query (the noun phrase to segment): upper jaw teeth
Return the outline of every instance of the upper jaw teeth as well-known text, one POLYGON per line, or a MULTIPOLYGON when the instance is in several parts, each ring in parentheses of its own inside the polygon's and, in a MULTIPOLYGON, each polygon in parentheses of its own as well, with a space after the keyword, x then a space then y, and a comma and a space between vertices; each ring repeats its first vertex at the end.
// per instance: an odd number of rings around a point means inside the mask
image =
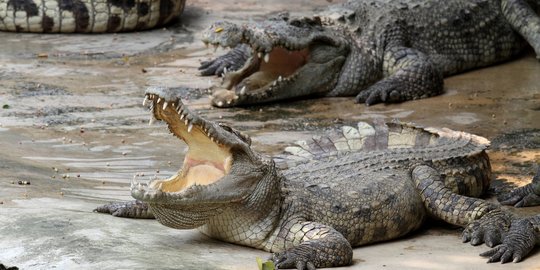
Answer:
MULTIPOLYGON (((183 120, 183 124, 187 127, 187 132, 190 133, 192 132, 194 125, 192 122, 194 117, 190 115, 188 110, 182 104, 181 100, 172 101, 168 101, 158 95, 154 94, 146 94, 143 103, 145 106, 148 101, 152 101, 150 105, 152 111, 156 104, 159 106, 159 103, 163 101, 162 109, 164 110, 170 106, 175 109, 181 120, 183 120)), ((211 130, 207 125, 197 126, 202 130, 203 130, 207 137, 215 143, 219 143, 219 141, 211 135, 211 130)), ((150 125, 156 119, 152 115, 150 122, 150 125)))

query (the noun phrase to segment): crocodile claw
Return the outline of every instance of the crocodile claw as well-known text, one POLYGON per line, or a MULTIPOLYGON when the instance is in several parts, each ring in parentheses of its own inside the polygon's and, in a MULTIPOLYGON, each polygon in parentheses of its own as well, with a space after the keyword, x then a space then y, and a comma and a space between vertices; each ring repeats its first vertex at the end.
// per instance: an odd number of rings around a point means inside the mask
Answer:
POLYGON ((484 243, 489 247, 493 247, 501 243, 504 235, 510 226, 511 220, 509 216, 503 212, 499 210, 492 210, 486 214, 481 218, 471 223, 467 226, 463 232, 462 237, 463 242, 469 242, 475 246, 484 243))
POLYGON ((94 212, 110 214, 116 217, 139 218, 144 218, 142 219, 149 218, 149 219, 154 218, 152 213, 149 209, 147 204, 138 200, 127 202, 113 202, 100 206, 93 210, 94 212))
POLYGON ((362 91, 357 95, 355 99, 357 103, 364 103, 369 106, 374 105, 380 103, 394 103, 403 101, 400 93, 397 87, 392 87, 392 85, 388 83, 384 83, 384 80, 362 91))
POLYGON ((480 256, 489 257, 488 263, 497 262, 506 263, 512 261, 516 263, 522 260, 535 246, 535 237, 533 225, 526 219, 524 219, 513 222, 508 234, 504 239, 502 244, 486 252, 480 254, 480 256))
POLYGON ((234 49, 223 55, 211 60, 201 62, 201 64, 198 68, 203 76, 209 76, 213 75, 220 76, 228 71, 228 72, 237 70, 241 68, 244 64, 251 53, 251 51, 248 46, 241 44, 234 48, 234 49))
POLYGON ((504 205, 512 205, 515 207, 523 207, 540 205, 540 166, 538 171, 532 182, 522 187, 517 188, 506 194, 501 194, 498 198, 499 202, 504 205))
POLYGON ((297 254, 292 250, 279 253, 274 253, 271 259, 274 263, 277 269, 287 269, 294 268, 298 270, 315 270, 316 268, 313 262, 309 259, 304 256, 297 254))
POLYGON ((522 192, 521 192, 520 188, 514 190, 507 194, 504 194, 498 197, 499 202, 504 205, 512 205, 517 208, 522 207, 532 206, 539 205, 540 203, 540 196, 533 193, 526 194, 522 192))

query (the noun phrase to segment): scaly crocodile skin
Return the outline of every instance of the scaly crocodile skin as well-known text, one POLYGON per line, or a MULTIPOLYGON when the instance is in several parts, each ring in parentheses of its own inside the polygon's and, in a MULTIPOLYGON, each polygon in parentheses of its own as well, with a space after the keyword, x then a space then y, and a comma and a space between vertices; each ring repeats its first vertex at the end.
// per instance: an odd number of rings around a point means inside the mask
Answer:
MULTIPOLYGON (((274 252, 274 262, 281 268, 296 267, 300 269, 349 265, 352 259, 352 247, 398 238, 420 227, 429 216, 464 228, 463 241, 476 245, 484 243, 492 247, 502 244, 486 254, 493 261, 519 261, 529 253, 536 244, 540 244, 540 216, 520 219, 514 217, 499 206, 479 198, 489 186, 491 175, 490 161, 485 151, 489 144, 487 139, 466 133, 445 129, 428 128, 402 123, 382 123, 372 124, 361 122, 354 126, 346 126, 285 149, 287 153, 270 159, 253 151, 249 137, 228 126, 206 120, 190 111, 172 90, 151 87, 147 92, 147 99, 156 118, 165 121, 173 134, 187 143, 188 149, 182 169, 169 179, 156 179, 147 184, 132 182, 132 196, 144 202, 108 204, 95 210, 119 216, 147 218, 154 215, 161 224, 178 229, 196 228, 212 238, 274 252), (218 172, 219 176, 207 183, 199 182, 209 170, 218 172), (185 176, 191 174, 198 176, 193 178, 185 176), (180 188, 186 182, 192 183, 180 188)), ((535 177, 531 184, 512 192, 504 198, 504 203, 533 205, 540 194, 540 177, 535 177)))
POLYGON ((86 33, 119 32, 143 30, 163 25, 180 15, 184 8, 185 0, 0 0, 0 31, 32 32, 43 33, 69 33, 73 32, 86 33))
POLYGON ((264 21, 235 24, 224 21, 215 22, 203 34, 203 41, 218 46, 235 48, 231 53, 203 63, 200 68, 203 75, 221 75, 224 79, 221 87, 217 87, 213 95, 212 104, 218 107, 226 107, 269 102, 308 96, 356 96, 356 101, 368 104, 400 102, 437 95, 443 92, 443 78, 461 72, 494 64, 514 58, 526 48, 524 40, 531 45, 540 60, 540 18, 537 13, 540 6, 539 0, 378 0, 352 0, 342 5, 332 6, 324 13, 308 18, 290 18, 285 15, 264 21))

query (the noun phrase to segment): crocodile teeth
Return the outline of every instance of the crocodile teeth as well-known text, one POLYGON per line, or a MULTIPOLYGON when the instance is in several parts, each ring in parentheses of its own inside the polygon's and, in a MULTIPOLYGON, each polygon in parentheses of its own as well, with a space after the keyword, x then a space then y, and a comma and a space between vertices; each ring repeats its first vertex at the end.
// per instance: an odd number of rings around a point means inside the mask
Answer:
POLYGON ((180 112, 181 106, 181 105, 179 102, 178 105, 176 107, 176 111, 180 112))
POLYGON ((240 89, 240 94, 243 95, 246 93, 246 86, 243 86, 241 90, 240 89))
POLYGON ((179 111, 180 115, 180 120, 184 120, 182 119, 186 116, 180 112, 179 111))
POLYGON ((219 107, 223 106, 223 102, 222 101, 218 101, 220 102, 217 102, 217 104, 219 107))
POLYGON ((279 83, 280 82, 283 80, 282 76, 279 76, 278 79, 279 83))
POLYGON ((189 122, 190 121, 186 118, 184 121, 184 124, 187 126, 189 122))
POLYGON ((144 106, 146 106, 146 104, 148 100, 148 96, 145 95, 145 97, 142 104, 144 106))
POLYGON ((157 101, 157 103, 160 103, 161 99, 160 96, 157 101))
POLYGON ((152 118, 154 117, 150 118, 149 123, 149 125, 153 125, 154 123, 154 118, 152 118))
POLYGON ((262 58, 262 53, 260 52, 257 53, 258 58, 262 58))
POLYGON ((190 123, 187 129, 187 130, 189 134, 192 130, 193 126, 194 125, 190 123))
POLYGON ((162 108, 164 110, 167 108, 168 104, 168 103, 169 102, 165 101, 162 108))
POLYGON ((268 54, 267 52, 264 56, 264 60, 267 64, 269 62, 270 58, 269 52, 268 54))
POLYGON ((272 86, 276 86, 277 85, 277 81, 273 81, 272 86))
POLYGON ((227 67, 224 67, 223 72, 224 76, 228 71, 227 70, 227 67))

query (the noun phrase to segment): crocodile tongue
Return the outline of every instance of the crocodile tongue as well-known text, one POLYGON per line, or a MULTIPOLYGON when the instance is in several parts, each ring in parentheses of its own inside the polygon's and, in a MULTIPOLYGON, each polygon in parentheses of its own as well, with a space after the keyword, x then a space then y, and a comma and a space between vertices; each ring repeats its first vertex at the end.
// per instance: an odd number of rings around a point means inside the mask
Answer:
POLYGON ((291 76, 308 61, 309 55, 309 50, 305 49, 298 51, 290 51, 281 47, 274 47, 271 52, 264 55, 258 53, 254 50, 253 55, 240 70, 224 74, 224 79, 223 86, 230 90, 234 87, 237 91, 246 90, 254 90, 264 88, 268 88, 285 79, 291 76))

